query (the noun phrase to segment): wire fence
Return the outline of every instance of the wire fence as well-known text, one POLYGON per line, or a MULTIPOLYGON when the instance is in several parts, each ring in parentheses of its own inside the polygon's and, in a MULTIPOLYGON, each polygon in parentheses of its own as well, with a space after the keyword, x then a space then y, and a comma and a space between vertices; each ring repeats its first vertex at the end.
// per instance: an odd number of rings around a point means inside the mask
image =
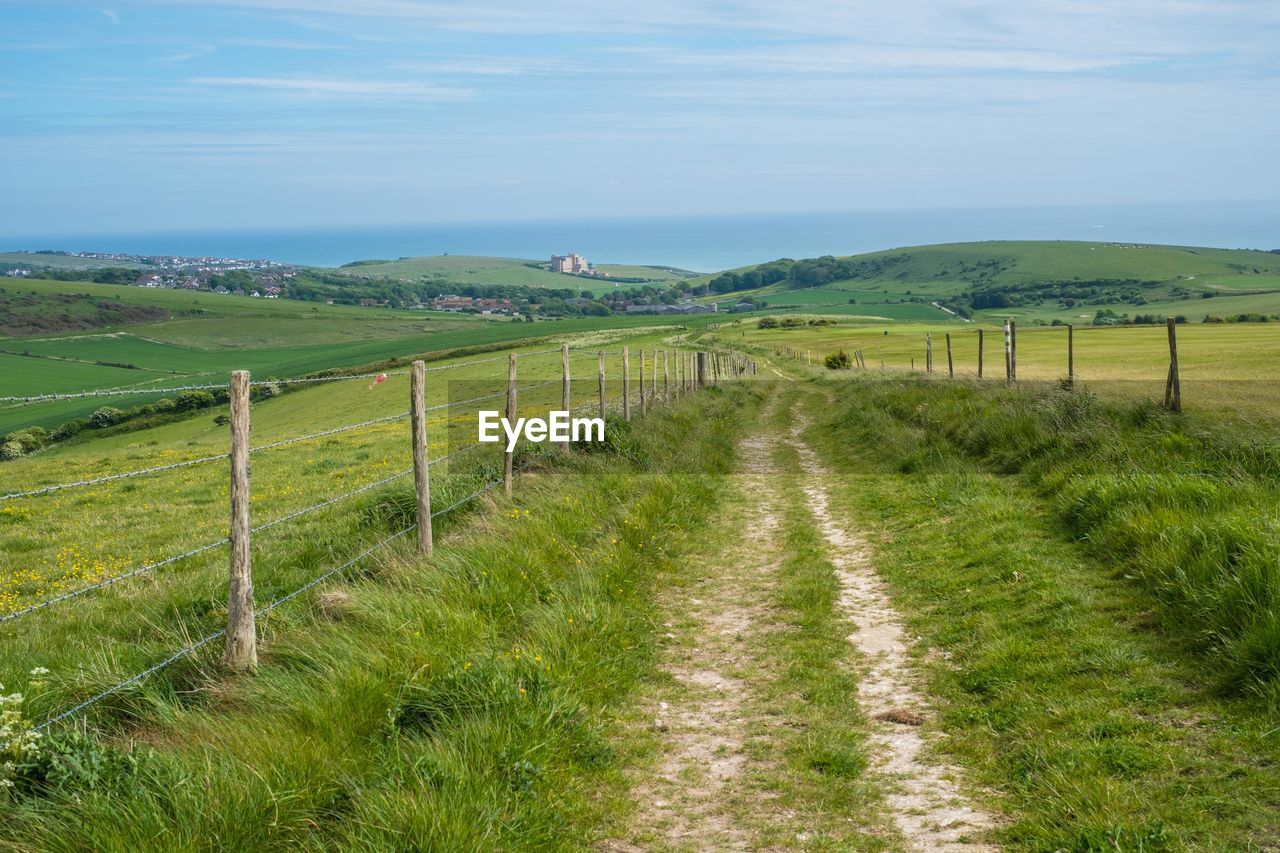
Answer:
MULTIPOLYGON (((249 388, 272 382, 251 383, 247 374, 233 374, 230 387, 232 448, 229 452, 11 492, 0 497, 0 501, 32 497, 194 467, 226 460, 230 462, 232 523, 229 535, 129 569, 0 615, 0 625, 230 545, 231 568, 229 596, 235 600, 238 573, 249 579, 252 537, 272 530, 413 476, 419 503, 416 522, 313 578, 264 606, 254 609, 250 598, 248 612, 261 617, 417 530, 418 553, 430 556, 432 522, 502 485, 510 495, 513 475, 525 469, 512 467, 513 447, 498 447, 505 457, 503 478, 490 480, 440 509, 430 511, 430 470, 483 447, 484 441, 471 442, 429 459, 425 418, 428 413, 472 405, 505 397, 510 408, 522 394, 559 384, 566 389, 561 404, 568 404, 571 376, 568 362, 574 352, 599 356, 605 351, 563 348, 519 354, 523 357, 559 354, 563 357, 559 376, 519 386, 515 380, 517 360, 512 353, 429 368, 417 361, 407 373, 411 378, 411 410, 281 439, 259 446, 249 446, 249 388), (414 464, 256 525, 250 525, 248 457, 252 454, 409 419, 411 423, 414 464), (425 407, 424 374, 509 360, 511 368, 503 391, 425 407)), ((686 370, 668 374, 664 368, 663 387, 659 392, 656 350, 648 362, 643 355, 627 371, 641 367, 640 379, 633 387, 624 373, 622 399, 606 400, 604 383, 578 380, 579 394, 592 398, 568 409, 575 411, 621 407, 624 417, 631 418, 631 397, 637 393, 641 399, 678 396, 730 375, 719 354, 699 353, 695 376, 686 370)), ((182 647, 155 664, 46 719, 35 729, 42 731, 143 680, 220 638, 228 638, 227 664, 233 668, 244 668, 231 659, 233 642, 238 635, 234 606, 228 605, 228 625, 182 647)), ((307 381, 375 378, 391 374, 365 373, 335 377, 310 377, 307 381)), ((682 352, 681 365, 692 366, 693 360, 682 352)), ((614 351, 628 364, 628 349, 614 351)), ((42 399, 67 398, 63 395, 49 395, 42 399)), ((197 386, 184 386, 183 390, 196 390, 197 386)))

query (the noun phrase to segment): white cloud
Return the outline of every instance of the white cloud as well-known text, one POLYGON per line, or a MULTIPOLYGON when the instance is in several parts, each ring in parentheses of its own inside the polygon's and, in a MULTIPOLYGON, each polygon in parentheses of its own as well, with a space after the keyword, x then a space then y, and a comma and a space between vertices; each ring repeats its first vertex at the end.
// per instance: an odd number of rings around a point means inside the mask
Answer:
POLYGON ((453 101, 464 100, 474 95, 471 90, 453 87, 446 87, 414 81, 395 81, 270 77, 193 77, 186 79, 187 83, 203 86, 264 90, 299 94, 316 98, 366 98, 402 101, 453 101))
POLYGON ((100 9, 102 15, 108 19, 113 24, 119 26, 120 22, 119 16, 116 11, 109 9, 100 9))

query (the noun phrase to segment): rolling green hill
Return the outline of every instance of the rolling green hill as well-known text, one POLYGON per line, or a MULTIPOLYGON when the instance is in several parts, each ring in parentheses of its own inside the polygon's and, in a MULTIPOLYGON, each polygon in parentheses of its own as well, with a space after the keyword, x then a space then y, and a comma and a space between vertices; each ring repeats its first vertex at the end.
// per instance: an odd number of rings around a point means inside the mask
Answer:
POLYGON ((98 269, 106 267, 126 267, 144 269, 152 269, 152 265, 146 263, 77 257, 61 254, 49 254, 38 252, 0 252, 0 269, 7 269, 16 267, 38 269, 43 268, 64 270, 79 270, 98 269))
MULTIPOLYGON (((462 284, 522 285, 589 290, 597 293, 612 289, 616 282, 551 272, 545 269, 542 261, 493 257, 452 255, 441 255, 387 260, 360 261, 337 268, 338 272, 362 277, 419 279, 434 278, 462 284)), ((697 272, 658 266, 599 264, 598 268, 615 279, 641 279, 654 282, 669 282, 697 277, 697 272)))
MULTIPOLYGON (((330 368, 345 368, 403 356, 578 331, 670 325, 674 318, 651 315, 544 320, 531 324, 504 318, 452 313, 374 308, 80 282, 0 279, 0 319, 9 304, 15 318, 29 324, 33 317, 47 318, 105 303, 112 309, 94 315, 103 320, 124 318, 125 322, 100 324, 86 331, 72 325, 51 333, 6 334, 0 325, 0 396, 21 396, 137 386, 139 394, 111 398, 112 405, 134 406, 157 397, 145 389, 185 383, 189 377, 213 374, 223 377, 232 369, 247 369, 259 376, 286 378, 330 368)), ((33 407, 0 403, 0 434, 32 425, 49 427, 87 415, 104 404, 103 399, 87 398, 61 401, 33 407)), ((677 318, 676 323, 698 326, 717 319, 713 316, 677 318)), ((74 322, 87 315, 68 314, 74 322)))
POLYGON ((936 302, 987 320, 1010 316, 1026 321, 1077 320, 1089 318, 1102 306, 1127 314, 1146 313, 1184 314, 1194 322, 1206 316, 1280 312, 1280 254, 1268 251, 1061 241, 991 241, 911 247, 842 258, 825 258, 760 265, 696 279, 721 292, 719 296, 760 296, 773 307, 795 306, 799 310, 823 313, 878 316, 905 320, 924 319, 921 311, 943 320, 947 316, 929 303, 936 302), (753 287, 753 272, 782 279, 753 287), (738 289, 725 290, 735 276, 742 280, 738 289))

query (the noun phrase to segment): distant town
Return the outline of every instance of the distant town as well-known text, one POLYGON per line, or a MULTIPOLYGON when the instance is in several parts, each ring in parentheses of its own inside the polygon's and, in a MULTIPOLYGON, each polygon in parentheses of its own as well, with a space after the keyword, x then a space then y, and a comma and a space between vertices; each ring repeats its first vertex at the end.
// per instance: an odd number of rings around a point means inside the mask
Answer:
MULTIPOLYGON (((516 319, 584 315, 633 314, 684 315, 718 313, 722 306, 693 300, 710 294, 707 285, 682 281, 654 282, 620 279, 605 293, 577 289, 567 284, 562 288, 523 284, 454 283, 439 277, 380 279, 354 276, 339 270, 298 266, 266 259, 58 251, 6 252, 7 263, 0 273, 8 278, 49 278, 151 288, 237 295, 266 299, 284 299, 370 307, 506 316, 516 319)), ((573 277, 609 278, 579 253, 553 254, 543 269, 573 277)), ((724 305, 725 311, 749 311, 760 307, 746 300, 724 305)))

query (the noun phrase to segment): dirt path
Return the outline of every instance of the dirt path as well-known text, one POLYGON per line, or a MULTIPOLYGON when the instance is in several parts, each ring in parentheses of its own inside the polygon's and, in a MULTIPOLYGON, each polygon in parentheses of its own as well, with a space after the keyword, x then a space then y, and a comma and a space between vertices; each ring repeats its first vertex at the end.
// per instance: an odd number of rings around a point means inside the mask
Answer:
POLYGON ((736 533, 721 544, 729 549, 688 587, 667 591, 664 610, 671 614, 663 669, 670 679, 647 706, 648 726, 661 743, 661 758, 649 777, 638 783, 633 793, 640 810, 631 841, 605 844, 611 850, 659 849, 758 850, 752 828, 740 818, 745 810, 763 814, 769 809, 768 796, 752 790, 746 775, 752 736, 769 725, 754 689, 767 674, 758 671, 757 652, 762 632, 770 630, 768 603, 777 565, 777 495, 770 482, 774 472, 768 440, 758 435, 742 443, 743 474, 734 476, 733 493, 723 525, 736 533))
POLYGON ((871 563, 865 542, 833 517, 826 485, 831 475, 820 463, 814 451, 801 440, 801 424, 792 427, 789 440, 799 455, 805 475, 804 489, 810 511, 829 547, 841 588, 840 605, 856 628, 850 639, 865 661, 857 698, 864 712, 874 723, 870 736, 874 768, 886 778, 889 788, 885 793, 886 804, 909 849, 924 851, 964 851, 995 850, 990 846, 968 843, 970 838, 993 823, 990 816, 975 809, 957 789, 958 769, 925 758, 925 748, 931 738, 921 728, 929 716, 918 675, 914 673, 902 622, 871 563))
MULTIPOLYGON (((723 508, 659 602, 667 617, 660 678, 642 697, 633 724, 654 747, 656 763, 633 771, 632 799, 637 809, 624 836, 601 845, 608 851, 805 849, 815 843, 826 849, 878 849, 883 843, 915 850, 985 849, 962 842, 991 822, 966 804, 949 778, 954 770, 927 762, 921 755, 927 741, 917 724, 927 711, 911 671, 901 625, 865 556, 863 546, 831 517, 821 464, 794 429, 789 435, 769 426, 770 413, 764 413, 759 431, 741 443, 738 468, 727 485, 723 508), (840 653, 832 665, 860 670, 857 698, 871 724, 866 744, 872 781, 833 778, 816 783, 799 779, 784 755, 804 734, 804 722, 784 710, 808 703, 800 690, 780 681, 775 668, 791 662, 776 657, 777 632, 798 630, 778 603, 783 585, 786 532, 797 524, 814 529, 835 567, 841 591, 838 606, 854 631, 847 657, 840 653), (883 797, 871 794, 852 810, 832 810, 828 787, 839 785, 884 789, 883 797), (795 446, 803 469, 781 469, 775 457, 785 442, 795 446), (885 714, 906 723, 875 719, 885 714)), ((865 732, 868 722, 849 713, 847 725, 865 732)))

